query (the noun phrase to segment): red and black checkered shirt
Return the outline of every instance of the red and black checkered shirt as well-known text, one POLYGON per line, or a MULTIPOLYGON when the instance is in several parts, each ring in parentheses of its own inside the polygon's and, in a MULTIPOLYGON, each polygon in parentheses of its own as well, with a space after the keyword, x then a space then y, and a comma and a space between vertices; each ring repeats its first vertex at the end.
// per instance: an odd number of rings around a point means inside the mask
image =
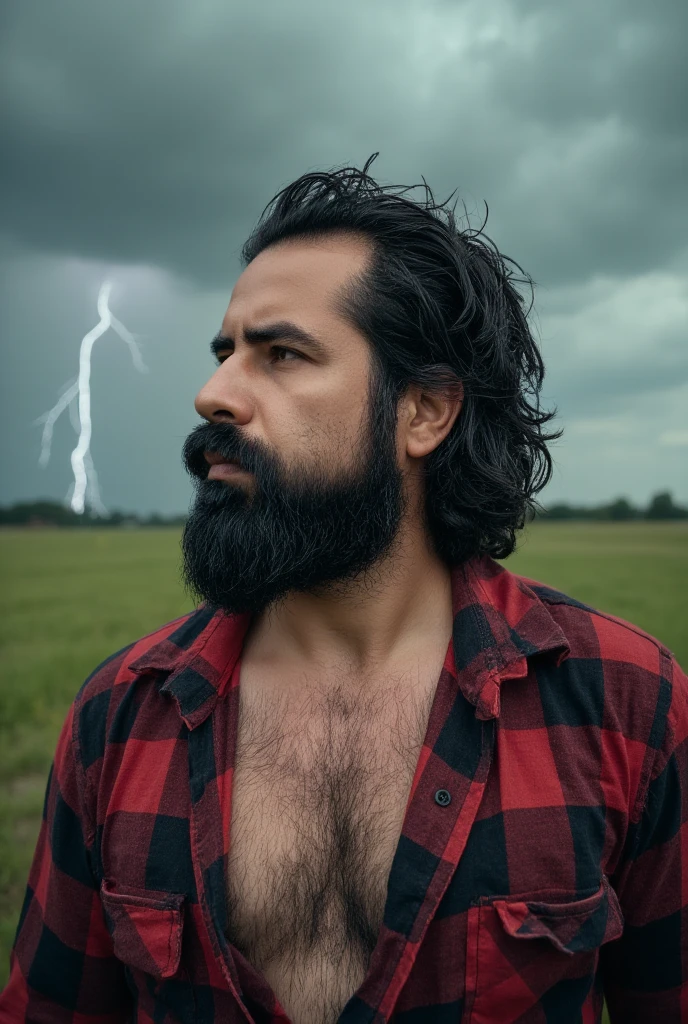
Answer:
MULTIPOLYGON (((452 571, 453 628, 391 870, 384 919, 366 977, 341 1012, 340 1024, 507 1024, 592 1024, 600 1019, 604 994, 613 1022, 688 1022, 688 681, 667 649, 639 629, 512 572, 485 556, 452 571)), ((12 956, 10 981, 0 998, 0 1023, 91 1024, 192 1022, 288 1022, 266 982, 227 940, 225 876, 231 830, 229 810, 237 732, 240 656, 251 615, 230 616, 202 608, 114 655, 96 670, 79 692, 62 730, 48 784, 44 816, 12 956)))

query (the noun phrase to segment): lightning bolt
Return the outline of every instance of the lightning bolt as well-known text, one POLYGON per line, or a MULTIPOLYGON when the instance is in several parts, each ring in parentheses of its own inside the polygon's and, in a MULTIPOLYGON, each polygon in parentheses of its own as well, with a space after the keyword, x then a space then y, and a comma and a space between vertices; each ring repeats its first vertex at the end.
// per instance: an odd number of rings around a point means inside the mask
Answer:
POLYGON ((35 423, 44 423, 39 464, 43 468, 49 463, 54 425, 61 414, 68 408, 71 421, 78 435, 78 441, 71 455, 71 463, 74 480, 70 501, 71 509, 78 514, 83 514, 87 498, 92 510, 99 516, 107 516, 107 511, 101 500, 97 476, 90 451, 92 431, 90 382, 92 349, 96 341, 110 328, 129 346, 135 368, 140 372, 148 372, 134 337, 122 323, 110 312, 109 305, 111 283, 105 280, 100 288, 97 304, 100 319, 97 325, 83 337, 80 346, 78 376, 66 384, 54 406, 39 418, 35 423), (74 405, 78 403, 78 416, 74 405))

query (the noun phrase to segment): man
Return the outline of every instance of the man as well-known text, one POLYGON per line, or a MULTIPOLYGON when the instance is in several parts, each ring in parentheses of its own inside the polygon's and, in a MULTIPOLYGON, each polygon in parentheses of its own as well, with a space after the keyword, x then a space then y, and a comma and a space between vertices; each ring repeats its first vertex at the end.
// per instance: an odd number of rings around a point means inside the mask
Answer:
POLYGON ((195 402, 204 421, 188 438, 183 455, 198 491, 183 537, 185 579, 206 603, 104 662, 80 689, 59 740, 0 1021, 277 1022, 304 1024, 600 1021, 605 994, 613 1022, 688 1020, 686 817, 688 682, 668 650, 638 629, 501 567, 551 470, 539 401, 543 366, 506 261, 475 232, 458 230, 450 210, 377 185, 368 174, 365 168, 305 175, 277 196, 244 248, 244 264, 213 348, 220 365, 195 402))

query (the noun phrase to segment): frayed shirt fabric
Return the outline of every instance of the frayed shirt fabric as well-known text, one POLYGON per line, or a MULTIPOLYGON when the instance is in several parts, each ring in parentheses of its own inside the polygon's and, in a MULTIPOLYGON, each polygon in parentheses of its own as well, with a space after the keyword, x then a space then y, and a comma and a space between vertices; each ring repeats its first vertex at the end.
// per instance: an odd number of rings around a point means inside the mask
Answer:
MULTIPOLYGON (((365 979, 338 1017, 341 1024, 579 1024, 600 1022, 604 996, 613 1023, 688 1022, 688 680, 666 647, 637 628, 521 576, 484 555, 452 570, 453 627, 389 878, 384 920, 365 979)), ((178 1022, 288 1024, 288 1018, 265 981, 227 940, 226 882, 242 644, 251 619, 202 607, 110 657, 85 681, 64 721, 49 779, 41 828, 11 958, 10 980, 0 998, 0 1023, 101 1024, 178 1022)))

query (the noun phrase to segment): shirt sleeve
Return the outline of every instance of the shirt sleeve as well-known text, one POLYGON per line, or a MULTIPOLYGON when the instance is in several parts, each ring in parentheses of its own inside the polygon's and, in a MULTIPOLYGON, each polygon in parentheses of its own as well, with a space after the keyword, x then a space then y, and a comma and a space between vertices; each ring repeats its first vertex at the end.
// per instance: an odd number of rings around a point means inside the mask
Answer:
POLYGON ((10 978, 0 997, 0 1024, 27 1024, 49 1021, 59 1024, 115 1024, 131 1020, 132 998, 125 980, 123 964, 114 956, 111 938, 105 924, 98 884, 92 869, 89 829, 83 807, 83 776, 73 747, 72 732, 74 710, 72 706, 63 726, 48 780, 41 826, 10 961, 10 978))
POLYGON ((660 1021, 664 1024, 679 1024, 688 1020, 688 679, 674 659, 665 654, 662 683, 671 688, 668 710, 657 712, 652 732, 659 738, 642 811, 638 821, 630 827, 626 848, 628 852, 613 880, 625 919, 624 934, 617 941, 602 947, 600 959, 605 996, 612 1024, 645 1024, 649 1021, 660 1021))

